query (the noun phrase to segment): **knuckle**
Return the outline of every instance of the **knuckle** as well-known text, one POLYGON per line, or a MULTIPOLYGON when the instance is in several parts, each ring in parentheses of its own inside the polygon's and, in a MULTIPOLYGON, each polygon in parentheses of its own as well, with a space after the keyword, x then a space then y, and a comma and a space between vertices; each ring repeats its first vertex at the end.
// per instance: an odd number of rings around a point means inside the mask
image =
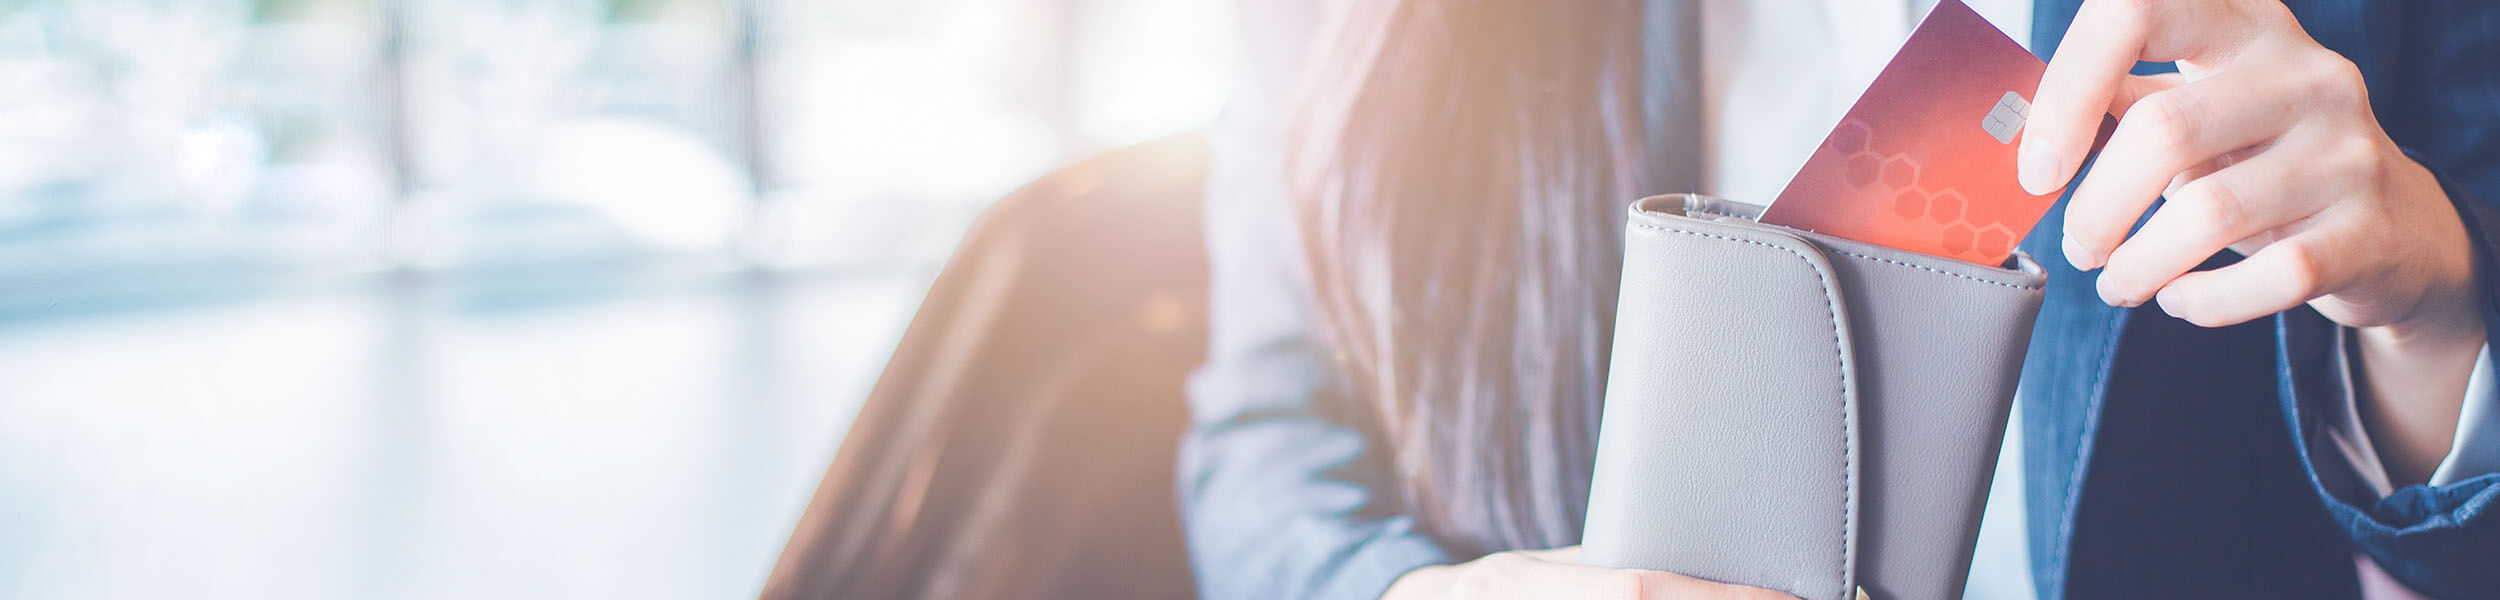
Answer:
POLYGON ((2343 181, 2372 185, 2379 181, 2384 171, 2384 166, 2380 160, 2377 144, 2364 135, 2352 135, 2337 143, 2329 161, 2345 174, 2343 181))
POLYGON ((2128 117, 2141 118, 2155 145, 2155 153, 2172 164, 2182 163, 2195 159, 2191 155, 2197 137, 2195 113, 2197 109, 2194 98, 2182 89, 2175 88, 2150 95, 2139 101, 2137 107, 2143 110, 2141 115, 2136 109, 2130 109, 2128 117))
POLYGON ((2093 3, 2129 16, 2142 18, 2149 15, 2158 8, 2161 0, 2100 0, 2093 3))
POLYGON ((2308 245, 2299 243, 2284 243, 2279 245, 2281 255, 2280 259, 2284 266, 2283 280, 2285 285, 2304 300, 2316 296, 2322 281, 2320 260, 2316 252, 2308 245))
POLYGON ((2227 179, 2210 176, 2190 182, 2181 188, 2178 200, 2192 210, 2187 216, 2214 234, 2227 236, 2244 230, 2248 224, 2248 208, 2240 191, 2227 179))
POLYGON ((2313 84, 2317 86, 2317 97, 2333 102, 2339 107, 2347 108, 2368 105, 2368 87, 2358 66, 2347 58, 2330 50, 2320 49, 2313 53, 2309 59, 2310 72, 2318 74, 2313 84))
POLYGON ((1487 555, 1469 563, 1462 564, 1451 573, 1449 580, 1452 591, 1463 593, 1478 593, 1498 589, 1498 583, 1513 576, 1526 562, 1512 553, 1504 552, 1487 555))
POLYGON ((2236 0, 2230 4, 2237 14, 2253 16, 2271 23, 2298 26, 2297 17, 2289 8, 2278 0, 2236 0))
POLYGON ((1633 600, 1644 598, 1655 587, 1648 577, 1638 571, 1619 570, 1608 572, 1598 587, 1601 597, 1606 598, 1633 600))
POLYGON ((1485 566, 1495 568, 1512 568, 1521 566, 1531 561, 1528 557, 1516 552, 1498 552, 1483 556, 1479 561, 1485 566))

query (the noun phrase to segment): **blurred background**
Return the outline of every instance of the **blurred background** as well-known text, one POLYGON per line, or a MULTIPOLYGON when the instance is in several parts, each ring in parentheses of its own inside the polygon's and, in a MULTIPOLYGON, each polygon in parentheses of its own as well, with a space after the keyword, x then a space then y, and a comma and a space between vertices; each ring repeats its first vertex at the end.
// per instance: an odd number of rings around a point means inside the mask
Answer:
POLYGON ((1215 116, 1233 73, 1231 3, 1224 0, 0 0, 0 598, 718 598, 754 596, 872 381, 951 246, 984 205, 1038 175, 1093 153, 1193 128, 1215 116))

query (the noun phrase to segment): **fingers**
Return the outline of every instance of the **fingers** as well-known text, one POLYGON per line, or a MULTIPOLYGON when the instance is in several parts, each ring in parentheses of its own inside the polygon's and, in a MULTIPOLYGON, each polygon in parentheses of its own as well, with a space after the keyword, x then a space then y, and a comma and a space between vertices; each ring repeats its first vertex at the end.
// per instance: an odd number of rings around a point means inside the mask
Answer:
POLYGON ((2142 55, 2153 21, 2136 12, 2149 12, 2163 5, 2179 11, 2178 3, 2128 2, 2084 2, 2060 43, 2036 90, 2018 154, 2018 179, 2027 192, 2042 196, 2063 185, 2079 165, 2097 129, 2102 110, 2116 104, 2129 71, 2142 55))
POLYGON ((2233 325, 2287 310, 2329 293, 2355 276, 2347 266, 2351 261, 2337 260, 2334 252, 2326 250, 2335 244, 2335 236, 2322 229, 2291 237, 2264 247, 2240 262, 2221 269, 2190 273, 2178 277, 2156 295, 2161 308, 2172 316, 2207 328, 2233 325))
POLYGON ((1461 575, 1452 591, 1454 596, 1491 598, 1538 597, 1608 598, 1630 600, 1664 599, 1795 600, 1792 596, 1764 589, 1719 583, 1668 572, 1634 569, 1612 569, 1579 564, 1580 546, 1553 549, 1496 553, 1477 560, 1477 568, 1461 575))
POLYGON ((2114 306, 2135 306, 2152 299, 2157 291, 2223 249, 2305 217, 2322 208, 2321 196, 2297 189, 2299 161, 2284 151, 2260 154, 2172 187, 2167 201, 2137 232, 2111 252, 2097 283, 2101 300, 2114 306))
POLYGON ((2169 2, 2154 0, 2097 0, 2083 3, 2046 70, 2034 98, 2018 160, 2018 179, 2027 191, 2042 196, 2062 186, 2074 175, 2096 134, 2103 109, 2123 102, 2130 69, 2139 61, 2181 61, 2208 66, 2217 65, 2253 39, 2242 21, 2265 16, 2242 2, 2169 2))
POLYGON ((1540 550, 1531 550, 1517 551, 1516 553, 1527 557, 1550 562, 1576 564, 1580 563, 1581 551, 1581 546, 1575 545, 1565 547, 1540 550))
POLYGON ((1517 551, 1494 553, 1459 566, 1445 596, 1456 598, 1503 598, 1554 595, 1565 597, 1639 599, 1638 571, 1606 568, 1579 564, 1579 549, 1575 546, 1549 550, 1517 551))
MULTIPOLYGON (((2244 208, 2269 202, 2280 206, 2245 211, 2254 224, 2236 229, 2256 232, 2229 245, 2249 256, 2240 262, 2217 270, 2180 274, 2152 294, 2167 314, 2206 327, 2228 326, 2269 315, 2331 295, 2386 287, 2386 278, 2403 273, 2371 265, 2404 249, 2389 242, 2401 236, 2437 235, 2428 228, 2394 225, 2380 207, 2343 201, 2368 194, 2381 168, 2369 165, 2371 150, 2351 144, 2350 137, 2293 135, 2242 162, 2181 187, 2183 197, 2203 197, 2214 192, 2198 190, 2199 182, 2230 175, 2220 186, 2244 208)), ((2145 281, 2161 278, 2149 267, 2104 286, 2108 295, 2136 295, 2145 281)), ((2140 232, 2125 245, 2191 237, 2166 226, 2161 233, 2140 232)), ((2374 320, 2347 315, 2337 319, 2349 326, 2366 326, 2374 320)), ((2151 265, 2161 261, 2128 259, 2131 264, 2151 265)), ((2161 250, 2148 246, 2142 254, 2148 256, 2161 250)), ((2197 211, 2187 211, 2182 217, 2193 218, 2197 211)), ((2216 233, 2211 239, 2234 237, 2216 233)))
POLYGON ((2128 230, 2177 175, 2232 152, 2269 140, 2288 128, 2296 112, 2286 105, 2294 96, 2291 82, 2244 70, 2219 75, 2146 95, 2128 109, 2094 167, 2094 175, 2081 182, 2069 202, 2064 222, 2065 254, 2077 269, 2099 268, 2125 237, 2128 230))
POLYGON ((2124 79, 2119 92, 2113 99, 2107 110, 2108 114, 2123 114, 2137 101, 2154 93, 2166 90, 2185 83, 2184 75, 2175 72, 2146 75, 2129 75, 2124 79))
POLYGON ((1797 600, 1794 596, 1765 589, 1718 583, 1662 571, 1620 570, 1613 573, 1617 579, 1612 583, 1629 589, 1612 590, 1598 597, 1615 598, 1633 598, 1643 600, 1686 600, 1701 599, 1724 600, 1797 600))
POLYGON ((2157 300, 2174 317, 2211 327, 2244 322, 2324 297, 2382 285, 2388 270, 2363 266, 2390 238, 2368 224, 2384 221, 2388 211, 2366 205, 2386 153, 2357 140, 2384 138, 2368 120, 2367 89, 2351 62, 2315 44, 2283 6, 2265 0, 2090 0, 2084 4, 2039 86, 2018 161, 2018 178, 2034 194, 2048 194, 2073 179, 2105 108, 2122 115, 2090 178, 2079 183, 2065 209, 2063 251, 2078 269, 2106 268, 2096 283, 2103 301, 2126 307, 2157 300), (2185 79, 2125 76, 2136 61, 2176 61, 2185 79), (2205 273, 2189 271, 2226 247, 2250 254, 2239 264, 2205 273), (2147 219, 2144 211, 2165 194, 2171 201, 2147 219), (2330 118, 2356 115, 2361 126, 2330 118))

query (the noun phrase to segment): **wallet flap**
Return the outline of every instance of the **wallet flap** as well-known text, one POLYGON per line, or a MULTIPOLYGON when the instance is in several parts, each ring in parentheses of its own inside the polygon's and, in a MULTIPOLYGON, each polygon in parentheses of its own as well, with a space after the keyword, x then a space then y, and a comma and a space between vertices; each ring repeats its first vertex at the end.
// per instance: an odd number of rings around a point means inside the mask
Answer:
POLYGON ((1809 599, 1850 598, 1854 587, 1859 485, 1858 391, 1849 313, 1835 268, 1814 245, 1789 231, 1706 219, 1664 218, 1635 207, 1627 237, 1625 270, 1584 543, 1584 561, 1601 566, 1666 570, 1711 580, 1775 589, 1809 599))
POLYGON ((2044 272, 2020 252, 2009 258, 2010 268, 1996 268, 1808 233, 1803 237, 1819 245, 1839 276, 1852 329, 1860 391, 1861 472, 1858 583, 1876 598, 1957 598, 1963 591, 1982 513, 2035 316, 2043 298, 2044 272))

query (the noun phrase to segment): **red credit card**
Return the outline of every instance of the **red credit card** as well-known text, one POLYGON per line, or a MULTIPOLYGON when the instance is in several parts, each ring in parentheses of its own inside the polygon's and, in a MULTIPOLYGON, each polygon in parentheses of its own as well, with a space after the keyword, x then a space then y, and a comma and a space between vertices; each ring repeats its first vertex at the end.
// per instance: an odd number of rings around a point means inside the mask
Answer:
MULTIPOLYGON (((2032 196, 2016 180, 2018 137, 2046 65, 1958 0, 1941 0, 1763 215, 1762 222, 1982 264, 2000 265, 2059 198, 2059 192, 2032 196)), ((2116 121, 2105 116, 2095 152, 2113 129, 2116 121)))

